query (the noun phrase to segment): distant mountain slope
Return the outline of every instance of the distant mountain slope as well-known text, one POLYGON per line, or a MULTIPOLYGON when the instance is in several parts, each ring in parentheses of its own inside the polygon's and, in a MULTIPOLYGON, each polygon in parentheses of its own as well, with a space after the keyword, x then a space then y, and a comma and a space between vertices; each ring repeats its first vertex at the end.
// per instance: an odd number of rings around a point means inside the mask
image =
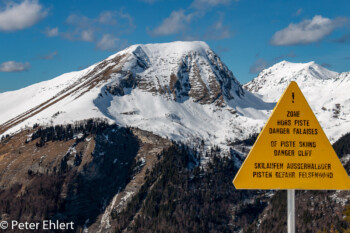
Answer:
POLYGON ((304 94, 324 130, 331 141, 334 142, 346 133, 350 131, 350 72, 338 74, 312 62, 308 63, 292 63, 284 61, 264 70, 255 78, 250 82, 244 85, 245 89, 259 95, 264 101, 275 102, 278 100, 290 81, 296 81, 304 94))
POLYGON ((172 42, 174 43, 139 45, 134 45, 84 70, 63 75, 51 80, 12 92, 0 93, 0 134, 11 133, 21 128, 35 124, 66 124, 81 120, 93 118, 106 118, 110 121, 121 125, 138 127, 175 140, 187 141, 195 139, 199 141, 204 140, 208 144, 217 144, 226 145, 228 141, 245 138, 250 134, 257 132, 267 118, 269 110, 273 109, 273 104, 266 103, 249 92, 245 91, 229 69, 225 66, 217 55, 203 42, 172 42))

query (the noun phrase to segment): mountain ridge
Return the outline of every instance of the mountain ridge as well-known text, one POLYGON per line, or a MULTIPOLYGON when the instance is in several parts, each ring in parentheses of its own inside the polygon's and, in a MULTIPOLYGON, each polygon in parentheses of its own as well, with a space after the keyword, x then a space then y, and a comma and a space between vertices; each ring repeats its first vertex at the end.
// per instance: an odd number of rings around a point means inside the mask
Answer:
POLYGON ((0 94, 0 134, 10 133, 35 124, 68 124, 78 120, 93 118, 104 118, 112 122, 125 126, 129 125, 153 132, 164 137, 183 141, 195 138, 206 141, 210 144, 225 144, 237 137, 242 139, 255 132, 262 124, 262 120, 266 118, 273 105, 264 102, 252 94, 244 90, 233 74, 215 53, 203 42, 172 42, 174 43, 139 45, 134 45, 82 71, 65 74, 50 81, 43 82, 17 91, 0 94), (236 134, 243 129, 236 129, 245 122, 244 130, 248 132, 236 134))
POLYGON ((313 62, 305 63, 293 63, 284 61, 264 70, 254 79, 243 86, 243 88, 257 95, 266 102, 277 102, 285 89, 291 81, 296 81, 331 142, 335 142, 339 138, 347 132, 350 127, 350 95, 348 91, 350 87, 350 72, 338 73, 327 69, 313 62))
POLYGON ((207 145, 219 145, 226 147, 235 140, 243 140, 260 131, 280 96, 290 81, 296 81, 306 96, 331 141, 335 141, 343 134, 347 133, 340 125, 345 124, 350 126, 350 117, 347 113, 350 108, 347 90, 350 86, 350 72, 339 73, 331 71, 313 62, 305 63, 294 63, 283 61, 263 71, 250 82, 242 86, 229 69, 205 42, 177 42, 158 44, 134 45, 107 58, 81 71, 64 74, 51 80, 42 82, 13 92, 0 93, 0 135, 12 133, 35 124, 50 125, 72 123, 76 121, 94 118, 101 118, 120 125, 137 127, 174 140, 183 142, 204 140, 207 145), (319 93, 327 93, 320 99, 319 93))

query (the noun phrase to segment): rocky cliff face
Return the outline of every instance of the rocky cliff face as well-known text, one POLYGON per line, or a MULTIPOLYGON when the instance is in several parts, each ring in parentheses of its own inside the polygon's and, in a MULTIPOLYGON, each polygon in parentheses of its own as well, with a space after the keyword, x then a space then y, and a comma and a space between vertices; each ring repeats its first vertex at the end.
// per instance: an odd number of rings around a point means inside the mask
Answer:
POLYGON ((223 64, 218 56, 203 42, 176 42, 169 44, 135 45, 127 49, 128 59, 127 65, 121 73, 116 72, 111 75, 120 77, 117 81, 107 85, 107 90, 112 94, 121 96, 126 93, 123 89, 136 88, 155 94, 163 95, 176 101, 183 101, 190 97, 196 102, 203 104, 208 104, 215 103, 219 105, 224 104, 224 99, 230 100, 236 97, 244 97, 244 91, 229 69, 223 64))

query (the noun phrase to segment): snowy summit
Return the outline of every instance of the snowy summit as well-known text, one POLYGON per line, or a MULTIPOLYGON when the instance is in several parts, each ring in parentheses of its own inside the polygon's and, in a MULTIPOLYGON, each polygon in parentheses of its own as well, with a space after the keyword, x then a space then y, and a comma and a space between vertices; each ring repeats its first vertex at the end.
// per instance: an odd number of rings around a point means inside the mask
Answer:
POLYGON ((245 89, 259 95, 264 101, 271 102, 276 102, 291 81, 296 81, 304 94, 329 139, 333 142, 349 131, 350 127, 350 94, 348 90, 350 89, 350 72, 338 73, 327 69, 313 62, 305 63, 292 63, 284 61, 262 71, 259 75, 250 82, 244 85, 245 89))
POLYGON ((84 70, 65 74, 51 80, 43 82, 15 91, 0 94, 0 133, 4 134, 13 132, 36 123, 43 124, 65 124, 80 120, 91 118, 104 118, 121 125, 138 127, 175 140, 190 141, 194 139, 205 140, 208 145, 213 144, 225 145, 230 141, 239 138, 245 138, 250 134, 256 132, 267 118, 269 110, 273 109, 273 104, 268 104, 249 92, 244 90, 232 73, 214 52, 203 42, 174 42, 161 44, 134 45, 84 70))

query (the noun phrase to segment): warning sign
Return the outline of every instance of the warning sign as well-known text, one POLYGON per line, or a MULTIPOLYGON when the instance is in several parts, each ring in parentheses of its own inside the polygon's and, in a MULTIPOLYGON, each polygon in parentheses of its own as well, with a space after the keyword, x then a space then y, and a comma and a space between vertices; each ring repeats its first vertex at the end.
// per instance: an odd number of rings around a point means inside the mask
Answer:
POLYGON ((234 186, 238 189, 315 189, 319 190, 340 189, 350 189, 350 181, 348 175, 337 156, 296 82, 291 82, 278 102, 274 110, 254 145, 233 181, 234 186))

